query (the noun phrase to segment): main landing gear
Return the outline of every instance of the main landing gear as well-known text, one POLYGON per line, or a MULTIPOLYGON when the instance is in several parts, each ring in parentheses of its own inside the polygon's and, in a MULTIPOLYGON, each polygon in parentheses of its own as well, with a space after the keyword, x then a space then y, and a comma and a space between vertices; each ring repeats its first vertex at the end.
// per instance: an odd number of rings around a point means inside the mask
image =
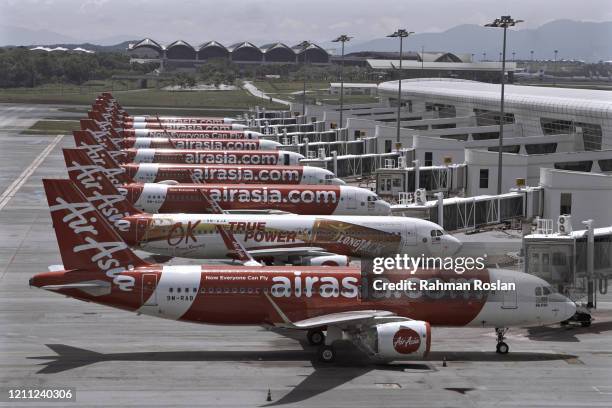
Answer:
POLYGON ((308 330, 307 335, 307 339, 309 344, 313 346, 315 346, 322 345, 325 341, 325 335, 321 329, 317 328, 318 329, 312 329, 308 330))
MULTIPOLYGON (((324 337, 324 344, 319 348, 318 355, 320 361, 327 363, 331 363, 335 361, 336 353, 332 343, 342 339, 343 334, 342 330, 336 327, 332 326, 328 326, 326 335, 324 337)), ((311 336, 309 330, 309 342, 311 336)))
POLYGON ((496 352, 500 354, 507 354, 509 351, 509 346, 504 342, 505 336, 508 330, 508 328, 496 328, 495 330, 497 335, 497 339, 496 352))

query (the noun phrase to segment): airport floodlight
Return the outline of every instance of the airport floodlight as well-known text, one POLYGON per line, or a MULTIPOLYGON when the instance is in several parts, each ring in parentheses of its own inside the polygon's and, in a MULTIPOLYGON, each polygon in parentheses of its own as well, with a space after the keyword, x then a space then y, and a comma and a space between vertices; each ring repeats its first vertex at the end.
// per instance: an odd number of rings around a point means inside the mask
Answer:
POLYGON ((502 16, 499 18, 497 18, 492 22, 484 25, 487 27, 507 28, 510 27, 514 26, 519 23, 524 22, 524 20, 516 20, 511 18, 511 16, 502 16))
POLYGON ((505 119, 504 106, 505 84, 505 72, 506 48, 507 28, 515 26, 519 23, 523 22, 525 20, 514 19, 510 16, 502 16, 496 19, 492 22, 484 25, 487 27, 503 28, 503 42, 501 60, 501 91, 500 108, 499 131, 498 156, 498 168, 497 193, 498 195, 502 193, 503 151, 502 153, 503 139, 503 130, 505 119))
POLYGON ((302 116, 305 117, 306 101, 306 52, 307 48, 312 44, 308 41, 305 40, 301 42, 296 46, 303 52, 303 76, 304 74, 303 83, 303 89, 302 110, 302 116))
POLYGON ((398 29, 393 33, 386 36, 392 38, 400 38, 399 66, 398 77, 398 82, 397 119, 396 142, 396 146, 400 146, 400 124, 401 104, 402 72, 401 73, 402 67, 403 41, 403 39, 415 33, 404 29, 398 29))
POLYGON ((342 34, 337 38, 331 41, 334 42, 342 42, 341 53, 341 62, 340 81, 341 85, 340 94, 340 109, 339 128, 341 129, 343 126, 343 108, 344 80, 343 82, 344 74, 344 63, 345 47, 345 43, 349 41, 353 38, 345 34, 342 34))

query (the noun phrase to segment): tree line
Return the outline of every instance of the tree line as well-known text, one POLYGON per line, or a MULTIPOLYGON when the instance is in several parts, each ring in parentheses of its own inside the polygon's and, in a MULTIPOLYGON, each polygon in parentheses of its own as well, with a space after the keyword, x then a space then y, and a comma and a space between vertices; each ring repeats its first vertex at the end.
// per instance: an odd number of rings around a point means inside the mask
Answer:
POLYGON ((150 72, 159 65, 155 63, 142 64, 131 63, 128 55, 113 52, 88 54, 89 53, 32 51, 25 48, 18 48, 6 49, 0 48, 0 87, 4 88, 15 87, 31 87, 58 82, 75 84, 79 85, 89 80, 101 80, 110 79, 112 75, 125 74, 142 74, 150 72))

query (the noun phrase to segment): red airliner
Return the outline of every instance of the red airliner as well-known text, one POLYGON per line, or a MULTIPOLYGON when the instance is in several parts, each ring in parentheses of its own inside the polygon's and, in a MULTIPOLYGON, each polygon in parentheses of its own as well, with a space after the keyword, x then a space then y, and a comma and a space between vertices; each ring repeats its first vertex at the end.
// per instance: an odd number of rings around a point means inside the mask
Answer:
MULTIPOLYGON (((307 331, 310 344, 323 344, 319 352, 320 359, 327 362, 333 361, 335 356, 334 343, 340 339, 349 340, 370 356, 383 361, 421 358, 429 352, 432 342, 430 325, 488 327, 497 328, 497 352, 504 354, 510 349, 503 339, 506 327, 552 324, 568 319, 575 313, 575 303, 557 293, 549 293, 545 302, 535 294, 551 287, 546 282, 534 276, 513 271, 483 269, 467 271, 460 277, 466 281, 516 283, 516 289, 512 293, 468 290, 461 293, 445 291, 417 291, 408 296, 397 291, 398 297, 387 291, 372 293, 371 275, 363 277, 358 268, 320 267, 211 266, 188 265, 165 266, 147 263, 134 254, 96 209, 69 180, 43 180, 63 264, 31 278, 30 285, 82 300, 162 318, 197 323, 274 326, 307 331)), ((418 285, 434 280, 448 282, 459 278, 453 271, 433 270, 420 270, 410 278, 418 285)), ((230 232, 220 226, 227 246, 239 245, 230 232)))

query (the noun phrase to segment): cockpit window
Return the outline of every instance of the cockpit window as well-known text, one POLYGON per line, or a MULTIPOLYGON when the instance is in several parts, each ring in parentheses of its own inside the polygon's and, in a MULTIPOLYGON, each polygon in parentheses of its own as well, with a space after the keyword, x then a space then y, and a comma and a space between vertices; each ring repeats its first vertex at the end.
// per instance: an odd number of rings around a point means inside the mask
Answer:
POLYGON ((440 230, 431 230, 430 233, 431 237, 435 237, 444 235, 444 233, 440 230))
POLYGON ((376 196, 369 196, 368 195, 367 200, 371 202, 380 200, 380 197, 376 196))

